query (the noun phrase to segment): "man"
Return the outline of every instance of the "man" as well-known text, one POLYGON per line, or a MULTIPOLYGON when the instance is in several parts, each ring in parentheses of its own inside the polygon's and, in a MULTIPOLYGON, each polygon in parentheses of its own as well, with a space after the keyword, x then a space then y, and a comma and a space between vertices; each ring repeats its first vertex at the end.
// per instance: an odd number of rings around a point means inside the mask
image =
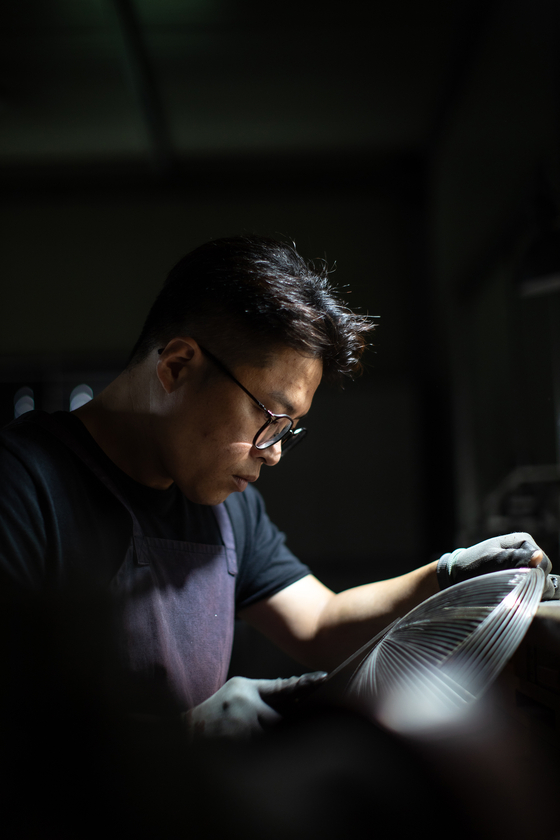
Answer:
POLYGON ((7 427, 2 436, 0 471, 9 478, 0 506, 1 564, 7 583, 17 589, 77 592, 110 591, 115 605, 118 638, 124 660, 143 691, 142 710, 175 709, 194 733, 248 735, 279 718, 274 708, 282 698, 298 696, 392 620, 444 587, 470 576, 502 568, 540 564, 548 574, 551 564, 528 534, 513 534, 460 550, 402 576, 334 594, 292 555, 267 517, 260 497, 253 487, 263 466, 275 466, 284 452, 305 437, 301 424, 322 378, 334 379, 356 373, 371 323, 342 306, 327 282, 326 270, 317 271, 288 246, 262 237, 250 236, 213 241, 191 252, 173 269, 152 308, 125 371, 99 395, 72 414, 32 412, 7 427), (288 680, 226 680, 236 613, 305 665, 320 672, 288 680))

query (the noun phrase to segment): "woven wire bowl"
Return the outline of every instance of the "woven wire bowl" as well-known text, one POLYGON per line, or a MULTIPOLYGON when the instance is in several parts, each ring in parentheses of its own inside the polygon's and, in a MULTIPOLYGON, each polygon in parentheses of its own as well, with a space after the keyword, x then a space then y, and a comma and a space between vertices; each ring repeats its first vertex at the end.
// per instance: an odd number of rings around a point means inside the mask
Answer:
POLYGON ((525 568, 486 574, 450 587, 428 599, 395 623, 359 665, 350 679, 347 689, 355 704, 379 717, 379 711, 406 702, 409 710, 430 708, 443 715, 450 710, 460 710, 479 698, 497 677, 522 641, 539 605, 545 582, 545 575, 540 568, 525 568))

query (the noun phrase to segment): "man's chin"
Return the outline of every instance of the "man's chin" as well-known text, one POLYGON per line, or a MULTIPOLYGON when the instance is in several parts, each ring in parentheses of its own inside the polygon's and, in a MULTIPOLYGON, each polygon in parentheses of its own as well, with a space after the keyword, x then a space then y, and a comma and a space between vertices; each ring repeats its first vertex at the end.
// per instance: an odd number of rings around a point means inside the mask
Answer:
POLYGON ((187 489, 180 488, 182 493, 190 502, 201 505, 210 506, 215 506, 225 501, 234 490, 230 491, 207 491, 209 492, 193 490, 192 488, 187 489))

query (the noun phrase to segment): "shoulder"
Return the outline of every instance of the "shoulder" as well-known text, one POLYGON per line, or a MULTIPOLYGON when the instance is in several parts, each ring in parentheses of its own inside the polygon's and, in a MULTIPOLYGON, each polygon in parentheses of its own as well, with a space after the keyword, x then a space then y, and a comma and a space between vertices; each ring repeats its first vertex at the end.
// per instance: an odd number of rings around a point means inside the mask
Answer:
POLYGON ((65 443, 50 430, 50 426, 55 425, 59 428, 65 429, 72 428, 78 421, 67 412, 58 412, 52 415, 39 411, 27 413, 3 428, 0 432, 0 473, 8 479, 4 487, 16 492, 26 487, 40 493, 41 488, 49 487, 54 492, 57 486, 64 486, 68 480, 72 481, 75 475, 83 473, 83 466, 65 443))
POLYGON ((58 412, 52 416, 42 411, 30 411, 13 421, 0 430, 0 451, 8 453, 24 462, 36 463, 37 456, 47 460, 66 450, 61 441, 55 437, 48 428, 55 423, 61 427, 72 426, 76 421, 68 412, 58 412))
POLYGON ((78 527, 78 520, 82 526, 84 516, 91 514, 99 501, 106 505, 107 491, 69 444, 70 439, 80 439, 82 423, 68 412, 57 412, 53 414, 38 411, 27 413, 0 431, 0 474, 2 478, 0 497, 2 509, 9 507, 19 498, 21 507, 35 506, 34 518, 38 519, 37 510, 41 515, 41 519, 50 520, 53 525, 57 521, 64 521, 67 526, 78 527))
POLYGON ((5 427, 0 431, 0 471, 10 478, 10 486, 14 487, 14 478, 21 480, 25 477, 38 479, 40 473, 47 469, 49 463, 61 449, 61 445, 37 421, 37 415, 41 412, 30 412, 5 427))
POLYGON ((130 525, 128 516, 94 475, 64 441, 64 433, 80 435, 81 422, 66 411, 50 415, 43 412, 30 412, 2 429, 0 436, 0 572, 19 585, 40 588, 46 585, 87 585, 98 580, 110 580, 123 549, 128 544, 130 525), (49 429, 53 421, 64 432, 60 438, 49 429))
POLYGON ((47 550, 57 529, 54 525, 54 514, 64 485, 57 477, 56 461, 63 457, 60 452, 62 445, 54 440, 50 434, 36 422, 38 412, 30 412, 2 429, 0 435, 0 533, 1 540, 0 569, 9 579, 24 586, 36 584, 45 579, 47 550))

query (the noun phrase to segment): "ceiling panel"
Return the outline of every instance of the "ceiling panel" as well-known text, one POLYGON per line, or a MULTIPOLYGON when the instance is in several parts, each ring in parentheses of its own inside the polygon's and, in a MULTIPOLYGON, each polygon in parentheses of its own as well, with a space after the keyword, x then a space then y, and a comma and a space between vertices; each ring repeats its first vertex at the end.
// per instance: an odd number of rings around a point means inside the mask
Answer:
POLYGON ((287 2, 281 8, 247 0, 137 0, 133 2, 96 0, 42 2, 25 0, 0 11, 1 95, 0 167, 105 161, 147 161, 154 153, 154 124, 174 156, 251 153, 377 151, 420 148, 428 136, 458 23, 457 9, 465 4, 427 3, 418 15, 417 4, 394 2, 389 9, 373 3, 324 4, 287 2))

